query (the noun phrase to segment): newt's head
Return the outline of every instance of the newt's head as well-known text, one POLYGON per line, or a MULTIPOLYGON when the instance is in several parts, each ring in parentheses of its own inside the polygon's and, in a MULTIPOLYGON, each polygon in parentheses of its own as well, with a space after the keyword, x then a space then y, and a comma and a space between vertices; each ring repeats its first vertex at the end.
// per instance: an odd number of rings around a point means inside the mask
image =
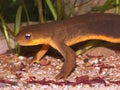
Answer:
POLYGON ((22 27, 20 32, 17 34, 16 39, 16 40, 18 43, 19 44, 23 46, 29 46, 43 44, 48 44, 50 38, 49 37, 49 33, 44 30, 37 30, 40 28, 36 27, 36 28, 29 26, 25 27, 22 27))

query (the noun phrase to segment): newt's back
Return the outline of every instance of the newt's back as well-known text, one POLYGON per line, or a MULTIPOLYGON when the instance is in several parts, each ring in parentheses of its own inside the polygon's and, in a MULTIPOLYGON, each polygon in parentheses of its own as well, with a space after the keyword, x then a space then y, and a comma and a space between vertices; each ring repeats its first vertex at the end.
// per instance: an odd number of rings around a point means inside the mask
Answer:
POLYGON ((101 14, 97 13, 99 14, 90 14, 82 15, 75 17, 72 18, 68 20, 63 21, 63 25, 66 26, 65 31, 66 31, 68 35, 66 35, 66 37, 65 42, 69 45, 75 44, 75 43, 91 39, 98 39, 107 41, 115 43, 120 43, 120 17, 119 15, 107 14, 101 14), (118 40, 114 42, 112 41, 114 40, 111 40, 111 38, 116 39, 118 40), (98 37, 96 36, 101 36, 99 37, 98 37), (110 39, 108 40, 109 37, 110 39), (102 36, 104 37, 100 37, 102 36), (107 37, 107 40, 106 38, 107 37))

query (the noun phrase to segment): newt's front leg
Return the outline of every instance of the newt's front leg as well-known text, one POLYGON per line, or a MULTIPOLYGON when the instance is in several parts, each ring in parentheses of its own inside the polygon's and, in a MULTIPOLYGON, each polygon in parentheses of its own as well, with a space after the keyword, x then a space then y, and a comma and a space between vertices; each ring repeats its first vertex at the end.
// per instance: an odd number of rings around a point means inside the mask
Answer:
POLYGON ((51 46, 59 51, 63 56, 65 60, 60 73, 56 76, 56 80, 58 80, 62 78, 66 79, 73 69, 74 69, 76 61, 76 56, 74 52, 71 48, 67 46, 62 42, 53 41, 51 44, 51 46))
POLYGON ((32 64, 36 62, 38 63, 39 61, 45 54, 48 50, 50 46, 48 45, 43 45, 41 49, 37 52, 36 56, 31 63, 32 64))

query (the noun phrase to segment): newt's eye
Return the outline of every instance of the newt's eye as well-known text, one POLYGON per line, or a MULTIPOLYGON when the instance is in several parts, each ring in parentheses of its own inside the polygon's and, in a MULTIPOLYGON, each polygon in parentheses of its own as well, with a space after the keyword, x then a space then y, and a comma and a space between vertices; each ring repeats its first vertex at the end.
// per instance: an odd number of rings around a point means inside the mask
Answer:
POLYGON ((31 34, 25 34, 25 39, 29 40, 30 38, 31 40, 31 34))

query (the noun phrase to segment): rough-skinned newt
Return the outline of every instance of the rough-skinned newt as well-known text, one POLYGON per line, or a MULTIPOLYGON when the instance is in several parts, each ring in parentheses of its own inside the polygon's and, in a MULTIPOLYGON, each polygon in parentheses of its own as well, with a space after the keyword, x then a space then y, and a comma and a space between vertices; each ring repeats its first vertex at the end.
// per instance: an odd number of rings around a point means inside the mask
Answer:
POLYGON ((30 46, 35 45, 44 44, 44 45, 41 50, 37 53, 36 57, 33 62, 38 62, 41 57, 48 51, 49 46, 53 47, 54 48, 59 51, 64 58, 65 60, 62 68, 61 71, 56 77, 57 80, 63 78, 65 79, 71 72, 74 69, 76 61, 76 57, 75 53, 69 46, 79 43, 86 40, 95 39, 107 41, 113 43, 120 43, 120 17, 119 15, 107 14, 100 14, 95 13, 97 14, 87 14, 78 16, 68 19, 60 21, 52 22, 53 23, 39 24, 31 25, 23 27, 21 27, 21 31, 19 33, 16 37, 16 41, 21 45, 26 46, 30 46))

